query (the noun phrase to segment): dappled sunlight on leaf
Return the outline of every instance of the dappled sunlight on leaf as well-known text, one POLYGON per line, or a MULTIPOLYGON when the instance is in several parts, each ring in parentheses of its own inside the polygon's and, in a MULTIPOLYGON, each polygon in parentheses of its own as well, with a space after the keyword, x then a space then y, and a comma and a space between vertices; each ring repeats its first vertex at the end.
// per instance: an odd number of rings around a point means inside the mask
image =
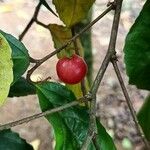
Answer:
POLYGON ((33 146, 34 150, 39 150, 40 140, 39 139, 35 139, 35 140, 29 143, 33 146))

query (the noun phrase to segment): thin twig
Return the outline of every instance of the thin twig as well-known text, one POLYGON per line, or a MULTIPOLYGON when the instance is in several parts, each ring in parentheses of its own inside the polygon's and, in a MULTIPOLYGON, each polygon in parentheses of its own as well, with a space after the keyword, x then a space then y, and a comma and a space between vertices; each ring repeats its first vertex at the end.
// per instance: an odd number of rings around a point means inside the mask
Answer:
MULTIPOLYGON (((97 89, 94 88, 94 86, 92 86, 90 91, 89 94, 90 92, 92 96, 95 95, 95 98, 92 98, 90 110, 90 119, 89 134, 87 135, 87 139, 85 141, 82 146, 83 150, 84 150, 84 147, 88 147, 88 146, 91 142, 94 136, 95 138, 97 133, 96 117, 96 93, 98 89, 99 86, 97 86, 97 89)), ((107 52, 107 53, 103 61, 98 73, 99 75, 95 78, 94 82, 96 86, 98 84, 100 85, 101 82, 105 72, 107 68, 110 61, 111 55, 108 54, 111 54, 107 52)))
POLYGON ((40 1, 35 9, 34 13, 31 19, 21 34, 20 33, 19 40, 21 41, 32 25, 37 18, 39 12, 42 4, 41 1, 40 1))
MULTIPOLYGON (((30 69, 27 73, 27 77, 28 81, 32 82, 30 78, 30 77, 35 70, 43 63, 53 56, 55 55, 68 46, 75 40, 79 37, 85 32, 89 29, 97 22, 102 18, 115 7, 114 6, 113 4, 111 5, 100 15, 94 20, 85 27, 71 39, 61 47, 57 49, 51 53, 47 55, 41 59, 37 60, 35 60, 35 64, 36 63, 34 67, 30 69)), ((46 29, 47 27, 49 25, 46 25, 46 29)))
MULTIPOLYGON (((65 109, 69 108, 73 106, 75 106, 79 104, 79 103, 78 99, 77 101, 74 101, 59 107, 49 110, 36 114, 22 119, 12 122, 2 125, 0 125, 0 131, 6 129, 8 129, 15 126, 20 125, 24 123, 26 123, 33 120, 37 119, 44 116, 49 115, 54 113, 59 112, 65 109)), ((82 100, 81 98, 80 100, 82 100)))
POLYGON ((97 131, 96 118, 96 113, 95 115, 96 109, 96 94, 97 92, 103 77, 106 70, 111 59, 115 53, 115 49, 117 36, 119 23, 120 16, 122 3, 122 0, 117 0, 112 4, 116 7, 112 7, 115 8, 115 13, 112 27, 110 39, 109 46, 108 45, 108 50, 100 68, 94 81, 91 88, 90 92, 92 96, 91 106, 90 111, 91 113, 90 118, 91 116, 90 120, 89 135, 88 133, 87 138, 83 144, 82 147, 84 150, 84 147, 88 147, 88 146, 92 140, 91 132, 95 132, 95 134, 92 134, 93 136, 96 135, 97 131))
MULTIPOLYGON (((81 87, 82 95, 85 96, 87 94, 85 82, 85 79, 82 79, 81 83, 81 87)), ((75 49, 75 53, 80 56, 80 54, 78 46, 77 39, 76 39, 73 41, 75 49)), ((76 28, 75 27, 77 26, 73 26, 71 29, 72 33, 73 38, 76 34, 76 28)), ((87 102, 85 102, 85 105, 88 106, 87 102)))
MULTIPOLYGON (((90 115, 90 122, 89 131, 86 139, 82 146, 82 150, 86 150, 83 148, 87 147, 88 147, 88 146, 91 142, 93 137, 95 136, 97 132, 96 119, 96 113, 95 115, 96 109, 96 97, 94 99, 93 96, 94 95, 96 96, 96 93, 97 89, 96 89, 92 86, 90 91, 89 94, 90 96, 91 94, 91 100, 90 115)), ((99 83, 99 86, 103 77, 107 67, 110 61, 110 55, 107 51, 107 54, 104 59, 98 73, 99 75, 95 78, 94 83, 97 87, 98 88, 97 84, 99 83)))
MULTIPOLYGON (((78 55, 80 55, 77 42, 77 40, 76 38, 73 42, 75 50, 75 53, 78 55)), ((73 38, 76 34, 75 27, 74 25, 71 29, 72 34, 73 38)))
POLYGON ((101 66, 95 79, 93 83, 90 91, 92 94, 96 94, 99 87, 103 78, 105 72, 107 68, 111 58, 112 54, 112 52, 111 54, 108 50, 107 53, 103 61, 101 66))
POLYGON ((101 68, 100 68, 95 80, 94 81, 91 89, 91 93, 92 93, 96 94, 100 84, 105 72, 108 65, 112 56, 117 52, 115 52, 116 42, 117 37, 119 22, 120 17, 122 2, 122 0, 116 0, 114 5, 116 5, 114 18, 111 32, 110 40, 108 48, 108 51, 104 60, 101 66, 101 68))
POLYGON ((89 129, 87 137, 82 146, 81 150, 87 150, 89 145, 92 141, 93 137, 96 137, 97 131, 96 116, 96 108, 95 110, 96 102, 96 95, 91 95, 91 98, 92 102, 91 100, 90 113, 90 118, 89 129))
POLYGON ((139 123, 138 124, 138 120, 136 114, 136 113, 133 106, 128 93, 126 88, 122 77, 118 66, 116 60, 117 59, 112 59, 112 63, 117 76, 121 87, 122 91, 124 95, 129 109, 132 117, 135 124, 136 129, 139 135, 143 141, 147 149, 148 150, 150 150, 150 145, 149 145, 147 140, 146 139, 142 129, 139 123))
POLYGON ((47 29, 48 29, 48 25, 45 24, 41 22, 37 19, 33 20, 36 21, 34 22, 41 26, 47 29))
MULTIPOLYGON (((111 36, 113 35, 115 36, 111 38, 114 40, 110 41, 111 44, 109 46, 110 51, 112 51, 113 55, 111 60, 112 62, 116 73, 122 89, 123 93, 125 97, 130 111, 134 122, 135 122, 136 127, 138 132, 142 139, 145 144, 145 145, 149 150, 150 148, 150 147, 145 137, 144 136, 143 132, 139 124, 137 119, 136 114, 133 107, 129 96, 125 86, 123 80, 121 76, 121 74, 117 65, 116 60, 116 53, 115 48, 116 42, 117 32, 114 30, 112 30, 111 36)), ((116 17, 114 19, 114 29, 116 28, 117 30, 119 23, 121 8, 122 0, 117 0, 116 3, 117 1, 117 6, 119 7, 116 7, 115 15, 116 17), (118 4, 119 2, 120 4, 119 6, 118 4)))
POLYGON ((82 94, 84 97, 87 93, 87 91, 86 86, 85 79, 86 78, 82 79, 81 84, 81 88, 82 94))

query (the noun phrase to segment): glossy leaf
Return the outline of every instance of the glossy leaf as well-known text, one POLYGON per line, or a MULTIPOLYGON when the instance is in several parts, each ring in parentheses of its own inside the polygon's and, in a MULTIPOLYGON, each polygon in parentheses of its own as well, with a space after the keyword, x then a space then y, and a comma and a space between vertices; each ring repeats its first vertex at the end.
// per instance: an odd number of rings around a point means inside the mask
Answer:
POLYGON ((33 150, 32 146, 25 141, 24 139, 20 138, 18 134, 10 130, 4 130, 0 131, 0 150, 33 150))
POLYGON ((32 84, 28 82, 25 78, 22 77, 16 81, 10 88, 9 95, 9 97, 18 97, 23 96, 32 95, 36 93, 35 88, 32 84))
POLYGON ((28 67, 30 62, 29 60, 29 56, 28 52, 26 48, 23 44, 22 42, 21 42, 11 35, 4 32, 0 30, 0 33, 3 34, 4 38, 5 37, 9 44, 12 50, 12 57, 14 66, 13 67, 14 79, 13 83, 14 83, 24 74, 28 67))
POLYGON ((12 51, 7 41, 1 33, 0 34, 0 106, 3 105, 6 100, 7 97, 9 92, 10 86, 13 80, 13 64, 11 56, 12 51))
POLYGON ((137 115, 139 122, 142 128, 147 139, 150 141, 150 94, 146 99, 140 110, 137 115))
POLYGON ((125 47, 124 46, 125 57, 125 61, 127 73, 129 77, 129 83, 135 85, 139 88, 141 89, 145 89, 150 90, 150 1, 148 0, 147 0, 140 14, 131 28, 126 38, 125 47))
MULTIPOLYGON (((53 127, 55 132, 56 146, 55 150, 56 149, 62 149, 67 146, 69 146, 69 150, 80 149, 83 142, 86 138, 88 130, 89 124, 89 115, 86 108, 85 107, 79 106, 75 106, 64 110, 60 112, 46 117, 53 127)), ((45 83, 36 85, 37 89, 37 92, 39 99, 40 104, 42 111, 52 108, 58 107, 75 100, 74 94, 64 86, 56 83, 51 82, 47 82, 45 83)), ((108 147, 110 148, 110 147, 114 150, 114 146, 113 142, 110 137, 100 123, 98 123, 98 127, 100 134, 99 140, 97 141, 100 145, 101 143, 102 150, 109 150, 108 147), (110 145, 105 145, 108 144, 110 145)), ((95 150, 93 143, 91 143, 89 147, 90 147, 90 150, 95 150)))
MULTIPOLYGON (((39 98, 40 108, 41 106, 42 111, 62 105, 63 103, 65 104, 70 99, 74 100, 75 98, 73 94, 69 91, 66 91, 66 88, 58 84, 50 82, 50 83, 48 82, 40 85, 36 85, 37 89, 37 93, 39 98)), ((69 150, 76 149, 77 149, 78 145, 77 143, 76 145, 76 141, 72 135, 71 131, 70 130, 66 124, 64 118, 62 118, 61 113, 57 113, 47 116, 46 117, 53 127, 54 130, 56 143, 55 150, 66 149, 71 149, 69 150)))
POLYGON ((58 13, 60 18, 64 23, 67 27, 70 27, 78 23, 83 19, 85 18, 88 12, 95 1, 96 0, 64 0, 66 1, 58 0, 53 0, 53 4, 55 5, 57 12, 58 13))

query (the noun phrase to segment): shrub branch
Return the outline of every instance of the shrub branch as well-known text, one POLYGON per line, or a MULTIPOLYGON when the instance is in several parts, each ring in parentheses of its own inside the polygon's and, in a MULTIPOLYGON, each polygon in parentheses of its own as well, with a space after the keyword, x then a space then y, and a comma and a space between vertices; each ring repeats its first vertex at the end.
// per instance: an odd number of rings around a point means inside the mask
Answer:
POLYGON ((36 7, 33 15, 31 19, 21 34, 20 33, 19 40, 21 41, 30 28, 34 22, 36 19, 37 21, 37 17, 38 15, 42 4, 41 1, 40 1, 36 7))
MULTIPOLYGON (((0 131, 3 130, 8 129, 15 126, 20 125, 24 123, 27 123, 31 121, 39 118, 45 116, 53 114, 57 112, 59 112, 68 108, 75 106, 79 104, 79 101, 75 101, 71 102, 62 106, 52 109, 39 113, 25 118, 12 122, 2 125, 0 125, 0 131)), ((81 98, 80 101, 82 100, 81 98)))
MULTIPOLYGON (((133 106, 129 97, 129 95, 125 86, 120 72, 116 61, 116 53, 115 49, 119 23, 121 10, 122 2, 124 0, 115 0, 114 2, 110 3, 109 4, 108 8, 94 20, 86 26, 78 33, 74 33, 72 38, 66 43, 61 47, 55 50, 41 59, 35 59, 30 57, 30 63, 34 63, 35 64, 27 73, 27 77, 26 77, 28 81, 33 82, 30 78, 33 72, 42 64, 50 58, 68 46, 73 42, 74 42, 76 48, 76 39, 89 29, 103 17, 114 8, 115 12, 111 32, 110 40, 107 52, 105 57, 101 65, 96 77, 88 94, 84 95, 85 96, 79 99, 81 101, 74 101, 72 102, 56 108, 39 113, 19 120, 2 125, 0 125, 0 130, 8 129, 15 126, 25 123, 44 116, 52 114, 77 105, 82 101, 83 103, 86 99, 86 101, 90 101, 90 120, 88 134, 86 139, 83 143, 82 148, 82 150, 86 150, 91 142, 93 140, 97 145, 96 140, 97 133, 96 116, 96 95, 106 70, 110 62, 112 62, 115 71, 117 76, 127 103, 137 130, 139 134, 143 140, 147 149, 150 149, 149 145, 138 122, 133 106)), ((47 29, 48 29, 48 25, 46 25, 38 20, 37 18, 42 4, 41 0, 36 7, 33 15, 31 19, 19 37, 19 40, 22 40, 25 35, 28 31, 34 22, 35 22, 39 25, 47 29)), ((77 49, 75 52, 78 53, 77 49)))
POLYGON ((117 36, 119 23, 120 16, 122 3, 122 0, 117 0, 113 3, 115 11, 115 13, 112 28, 111 33, 110 40, 107 53, 98 72, 96 77, 92 85, 90 92, 93 96, 91 103, 91 107, 90 110, 91 114, 90 121, 89 133, 87 137, 87 138, 83 144, 82 149, 83 150, 88 147, 91 142, 93 138, 95 138, 97 133, 96 118, 96 94, 100 85, 106 70, 111 59, 115 53, 115 49, 117 36))
POLYGON ((124 83, 123 79, 121 75, 121 73, 118 66, 116 61, 118 60, 116 59, 112 59, 112 63, 116 74, 121 87, 123 93, 126 100, 126 102, 130 111, 132 117, 135 124, 135 126, 139 136, 140 136, 144 143, 147 149, 148 150, 150 150, 150 146, 148 142, 145 137, 144 133, 139 123, 138 124, 138 120, 136 114, 136 113, 133 106, 131 101, 127 90, 124 83))

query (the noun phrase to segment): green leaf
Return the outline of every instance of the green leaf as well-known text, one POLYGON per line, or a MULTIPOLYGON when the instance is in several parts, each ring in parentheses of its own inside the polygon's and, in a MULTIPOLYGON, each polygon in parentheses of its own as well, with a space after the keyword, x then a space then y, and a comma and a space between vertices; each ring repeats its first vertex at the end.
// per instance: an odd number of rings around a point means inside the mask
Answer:
POLYGON ((65 1, 61 0, 53 0, 53 4, 55 5, 57 12, 58 13, 60 18, 64 23, 67 27, 70 27, 78 23, 83 19, 85 18, 88 12, 95 1, 96 0, 63 0, 65 1))
POLYGON ((32 146, 27 143, 24 139, 20 138, 18 134, 14 132, 13 132, 10 130, 4 130, 0 131, 0 150, 33 150, 32 146))
POLYGON ((9 95, 9 97, 14 97, 14 96, 18 97, 23 96, 32 95, 36 93, 35 88, 32 84, 28 82, 25 78, 22 77, 16 81, 10 88, 9 95))
POLYGON ((13 83, 14 83, 24 74, 28 67, 30 63, 29 58, 28 50, 26 48, 23 44, 22 42, 21 42, 11 35, 4 32, 0 30, 0 33, 3 34, 4 38, 5 37, 9 44, 12 50, 12 57, 14 66, 13 67, 14 79, 13 83))
POLYGON ((79 84, 66 84, 66 87, 72 91, 77 98, 77 99, 83 96, 83 94, 81 90, 81 83, 77 83, 79 84))
POLYGON ((137 86, 137 88, 143 89, 150 90, 150 1, 148 0, 147 0, 140 14, 131 28, 126 38, 125 47, 124 46, 125 57, 125 61, 127 73, 129 77, 129 83, 137 86))
MULTIPOLYGON (((44 111, 48 109, 56 107, 57 105, 59 106, 63 104, 61 103, 66 103, 67 101, 67 99, 71 99, 72 97, 73 101, 75 98, 73 94, 69 91, 66 91, 66 88, 61 86, 61 85, 54 83, 50 83, 46 82, 48 83, 40 84, 36 85, 37 89, 37 93, 39 98, 39 101, 42 111, 44 111)), ((61 113, 57 113, 50 115, 46 116, 47 120, 50 122, 53 127, 54 130, 56 143, 55 150, 65 149, 68 150, 77 149, 77 146, 76 141, 72 135, 71 131, 70 130, 66 124, 64 118, 62 118, 61 113)))
POLYGON ((3 105, 6 100, 7 97, 9 92, 10 86, 11 82, 12 84, 13 78, 13 64, 11 56, 12 51, 8 43, 2 34, 0 32, 0 106, 3 105))
MULTIPOLYGON (((65 27, 61 25, 53 24, 49 24, 49 29, 51 33, 53 41, 54 41, 54 46, 56 49, 59 48, 69 41, 72 37, 72 35, 71 30, 66 27, 65 27)), ((73 43, 72 43, 63 50, 57 54, 58 58, 61 58, 65 56, 69 56, 73 54, 74 52, 75 54, 74 48, 75 50, 73 43)))
POLYGON ((99 121, 97 119, 97 128, 98 132, 97 141, 96 141, 99 146, 101 150, 117 150, 112 139, 108 133, 107 133, 105 129, 99 121))
POLYGON ((55 13, 50 7, 46 1, 44 0, 40 0, 43 5, 53 14, 57 17, 58 17, 55 13))
MULTIPOLYGON (((81 149, 81 146, 85 139, 86 139, 89 126, 89 115, 86 108, 84 107, 78 106, 74 106, 57 113, 47 116, 46 117, 48 120, 52 125, 54 129, 56 142, 56 146, 55 149, 63 149, 63 148, 67 150, 81 149), (69 145, 69 148, 65 147, 69 145)), ((59 106, 61 106, 74 100, 75 100, 74 94, 64 86, 56 83, 51 82, 47 82, 45 83, 36 85, 37 89, 37 93, 39 98, 40 105, 43 112, 44 111, 51 108, 55 108, 59 106)), ((112 140, 100 123, 98 123, 98 129, 100 134, 99 135, 98 144, 101 144, 102 150, 111 150, 107 148, 110 147, 114 150, 114 146, 115 147, 112 140)), ((91 143, 89 147, 90 147, 90 150, 95 150, 93 143, 91 143)))
POLYGON ((146 99, 140 110, 137 115, 139 122, 142 128, 147 139, 150 141, 150 94, 146 99))
MULTIPOLYGON (((78 84, 66 84, 66 87, 72 91, 76 97, 78 99, 84 96, 83 95, 81 88, 83 87, 81 87, 81 83, 76 83, 78 84)), ((89 91, 89 84, 87 80, 87 78, 85 78, 85 87, 86 89, 85 90, 86 92, 89 91)))

